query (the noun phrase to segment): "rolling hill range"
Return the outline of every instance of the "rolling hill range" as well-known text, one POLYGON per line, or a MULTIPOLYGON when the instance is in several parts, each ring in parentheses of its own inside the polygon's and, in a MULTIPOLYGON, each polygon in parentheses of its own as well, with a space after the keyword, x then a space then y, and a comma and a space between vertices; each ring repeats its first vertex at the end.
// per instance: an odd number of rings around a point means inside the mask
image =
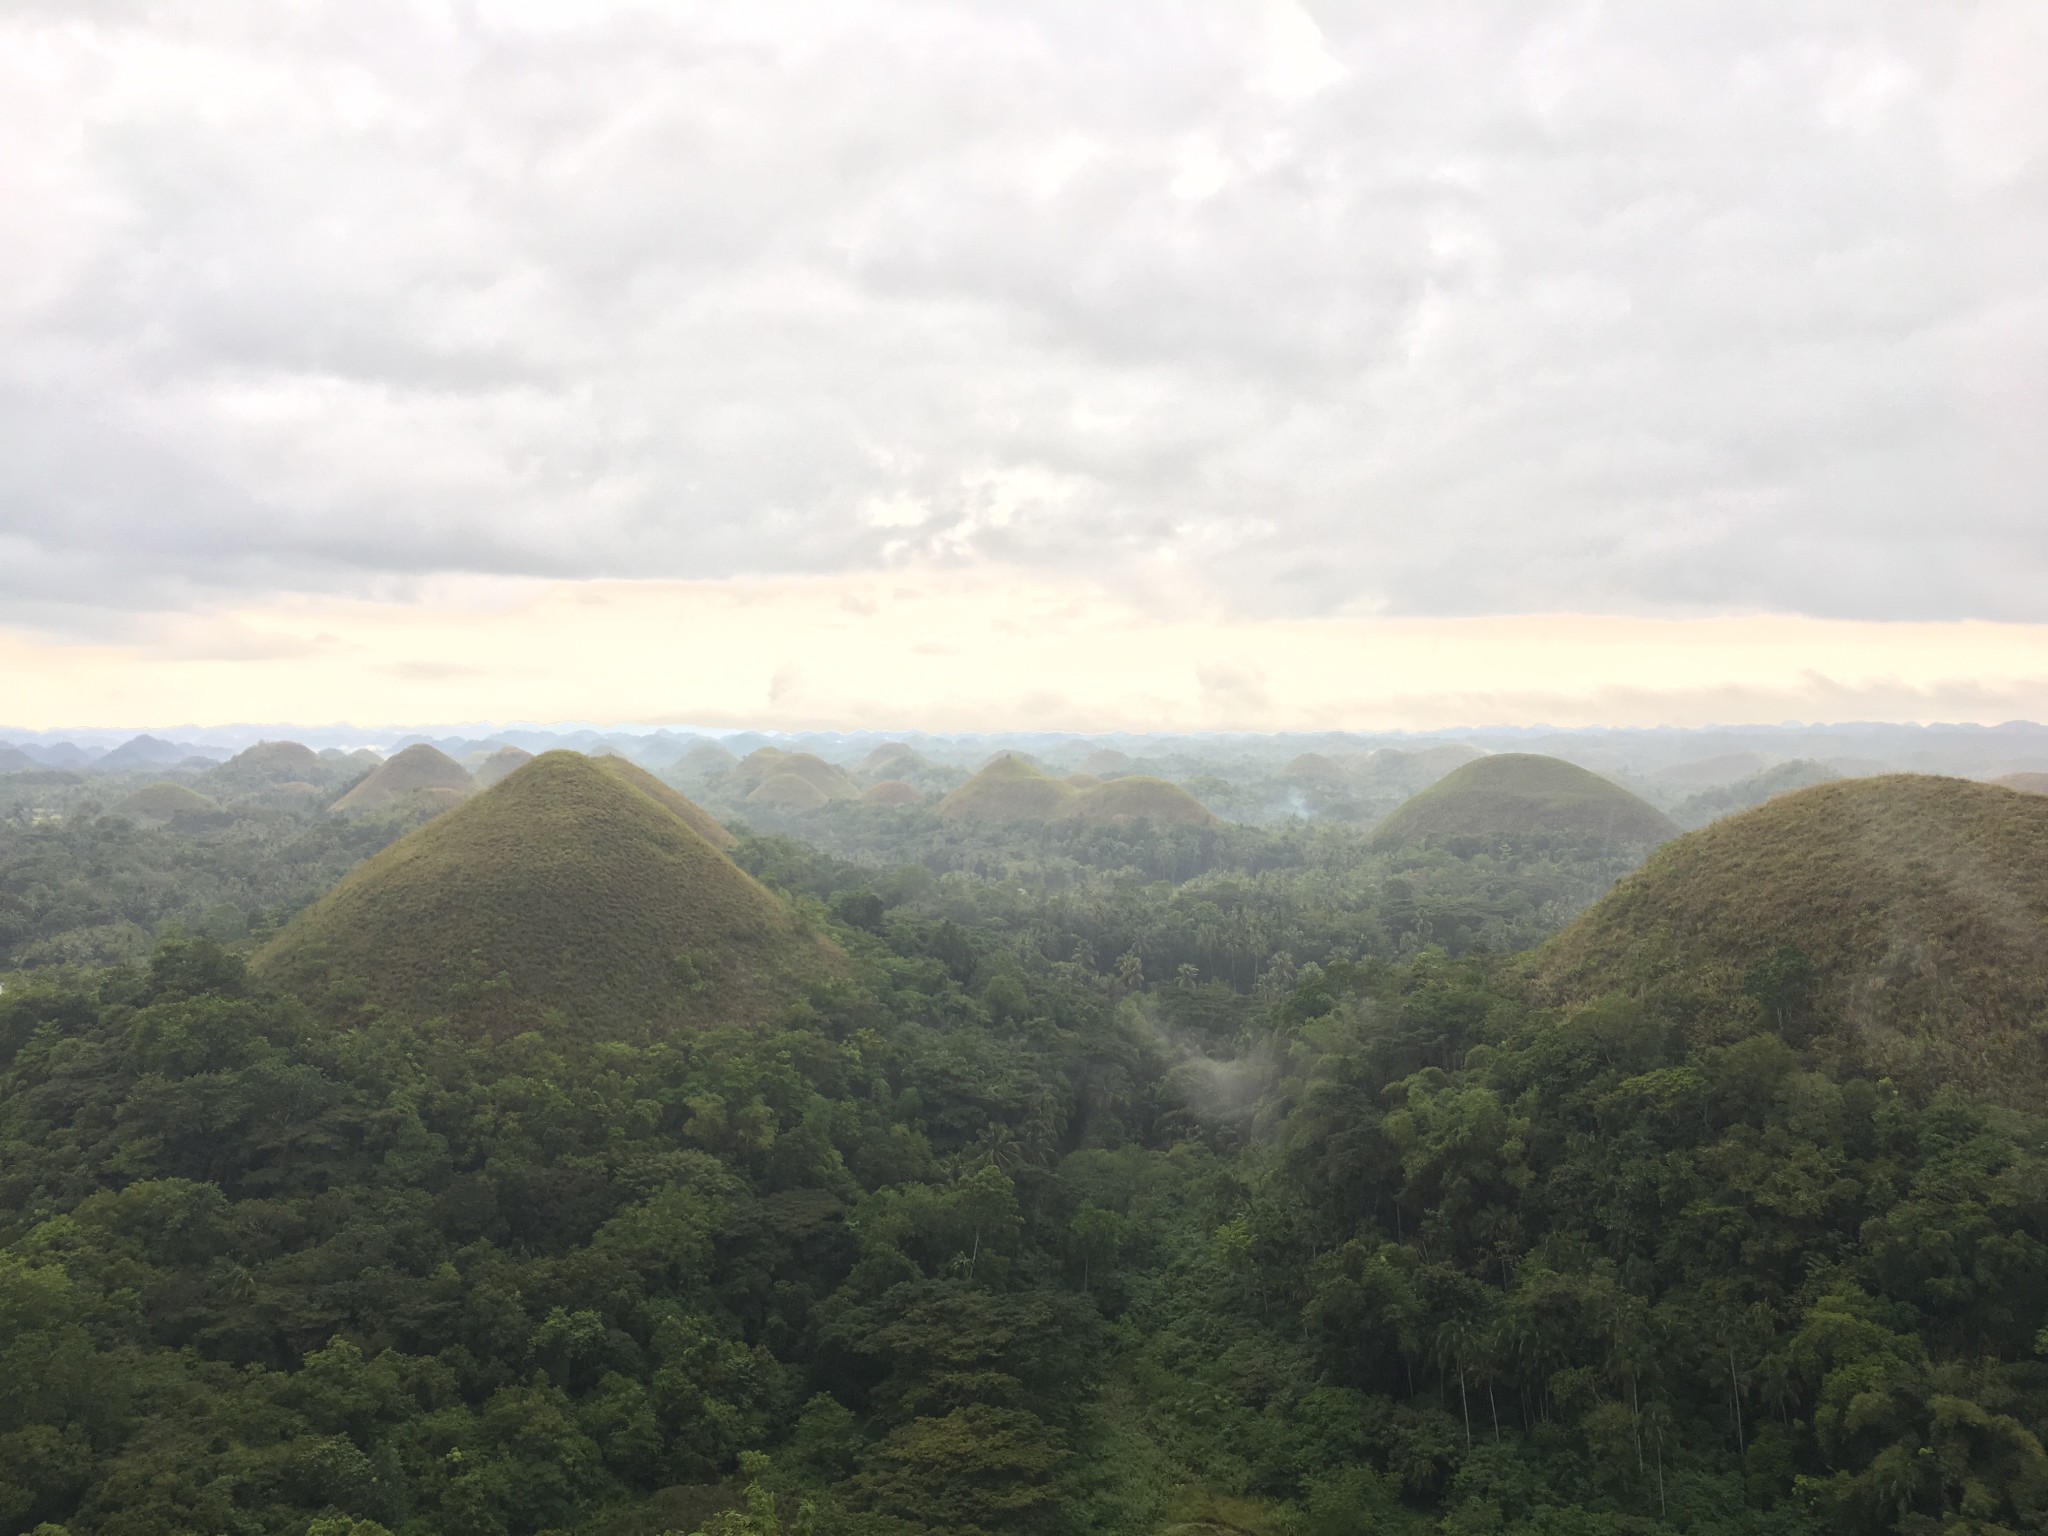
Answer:
POLYGON ((1671 842, 1531 959, 1531 972, 1546 1001, 1572 1006, 1622 992, 1698 1033, 1738 1035, 1763 1024, 1819 1039, 1829 1050, 1867 1069, 1926 1084, 1950 1080, 2011 1103, 2037 1102, 2048 1072, 2040 1021, 2048 1017, 2048 799, 1963 780, 1900 775, 1825 784, 1784 796, 1671 842))
POLYGON ((411 1018, 444 1014, 498 1033, 534 1027, 555 1013, 583 1026, 625 1034, 695 1022, 740 1019, 778 1006, 811 978, 832 974, 843 962, 829 942, 801 933, 786 905, 731 863, 661 799, 640 789, 629 775, 570 751, 552 751, 374 856, 288 926, 255 959, 259 976, 329 1007, 364 1003, 411 1018))
POLYGON ((1559 759, 1523 753, 1502 753, 1469 761, 1400 805, 1374 829, 1374 844, 1387 849, 1452 837, 1570 836, 1622 846, 1660 843, 1678 834, 1678 828, 1668 817, 1625 789, 1593 773, 1559 759))

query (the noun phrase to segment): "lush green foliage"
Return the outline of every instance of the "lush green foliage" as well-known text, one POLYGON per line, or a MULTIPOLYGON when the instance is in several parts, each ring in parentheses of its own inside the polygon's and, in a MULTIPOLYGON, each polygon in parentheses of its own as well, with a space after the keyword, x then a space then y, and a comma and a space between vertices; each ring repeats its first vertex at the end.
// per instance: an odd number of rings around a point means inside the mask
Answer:
MULTIPOLYGON (((10 974, 0 995, 0 1455, 0 1533, 301 1536, 663 1536, 1416 1532, 1456 1536, 1852 1536, 2048 1530, 2048 1127, 2038 1116, 1869 1074, 1814 1026, 1827 954, 1780 947, 1715 990, 1611 987, 1548 1008, 1509 949, 1558 924, 1603 868, 1570 840, 1379 853, 1350 831, 1063 827, 930 846, 958 867, 853 862, 786 839, 750 838, 735 857, 837 936, 844 972, 732 1026, 651 1032, 598 1010, 513 1029, 482 1013, 332 1015, 247 974, 232 946, 178 938, 144 966, 10 974), (1187 857, 1205 864, 1179 880, 1139 872, 1187 857)), ((92 818, 18 833, 87 890, 146 851, 203 846, 92 818)), ((655 802, 587 763, 572 782, 636 829, 655 802)), ((1555 951, 1586 956, 1623 943, 1605 910, 1555 951)), ((518 779, 417 832, 432 851, 518 779)), ((935 834, 922 812, 899 823, 906 843, 935 834)), ((409 941, 391 926, 364 966, 409 941)))

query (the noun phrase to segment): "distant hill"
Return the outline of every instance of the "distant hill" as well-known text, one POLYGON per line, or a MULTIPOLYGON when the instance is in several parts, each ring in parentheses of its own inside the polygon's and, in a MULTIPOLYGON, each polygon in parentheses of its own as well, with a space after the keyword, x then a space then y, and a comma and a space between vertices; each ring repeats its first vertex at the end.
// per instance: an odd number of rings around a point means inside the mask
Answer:
POLYGON ((376 768, 331 807, 337 814, 363 815, 405 808, 403 803, 411 800, 417 805, 444 808, 474 791, 476 784, 460 764, 430 744, 417 743, 402 750, 376 768))
POLYGON ((0 745, 0 773, 34 772, 44 767, 39 761, 14 746, 0 745))
POLYGON ((1217 826, 1218 818, 1184 789, 1165 780, 1147 776, 1131 776, 1104 781, 1078 791, 1066 803, 1060 813, 1061 819, 1096 825, 1143 822, 1164 825, 1217 826))
POLYGON ((1374 830, 1373 841, 1381 847, 1401 847, 1441 837, 1571 836, 1589 838, 1619 846, 1658 843, 1678 834, 1678 826, 1648 803, 1598 775, 1558 759, 1530 754, 1506 753, 1480 757, 1453 771, 1403 803, 1374 830))
POLYGON ((862 804, 874 806, 900 807, 921 803, 924 797, 919 791, 909 784, 897 779, 886 779, 872 785, 861 793, 859 799, 862 804))
POLYGON ((141 825, 164 826, 185 818, 211 815, 219 810, 218 803, 182 784, 159 782, 144 786, 115 803, 111 808, 114 814, 125 816, 141 825))
POLYGON ((939 802, 936 813, 947 820, 993 822, 1045 821, 1062 812, 1079 791, 1052 777, 1020 755, 1000 755, 939 802))
POLYGON ((1117 749, 1099 748, 1085 756, 1076 766, 1076 772, 1087 774, 1097 778, 1104 778, 1129 772, 1132 766, 1132 759, 1125 753, 1117 749))
POLYGON ((780 1005, 808 979, 834 973, 844 964, 829 942, 800 933, 788 908, 699 836, 683 819, 623 775, 575 752, 552 751, 383 850, 295 920, 254 961, 259 976, 327 1007, 373 1006, 411 1018, 443 1013, 498 1032, 541 1026, 553 1013, 579 1024, 624 1034, 700 1021, 744 1019, 780 1005))
POLYGON ((525 763, 533 760, 534 754, 516 746, 507 745, 483 756, 470 771, 476 788, 487 788, 499 782, 525 763))
POLYGON ((767 775, 746 797, 747 803, 788 811, 813 811, 830 803, 832 799, 807 778, 791 772, 775 772, 767 775))
POLYGON ((2048 795, 2048 773, 2023 771, 2004 775, 1991 781, 2002 787, 2036 795, 2048 795))
POLYGON ((621 780, 648 795, 667 808, 714 848, 725 851, 738 847, 739 839, 701 807, 642 767, 621 756, 607 755, 595 759, 598 765, 621 780))
POLYGON ((329 778, 329 769, 310 748, 292 741, 259 742, 209 771, 203 776, 206 787, 244 793, 258 792, 291 782, 318 783, 329 778))
POLYGON ((1649 775, 1651 781, 1665 790, 1686 793, 1735 783, 1763 773, 1771 764, 1762 754, 1753 751, 1721 754, 1689 762, 1671 765, 1656 770, 1649 775))
POLYGON ((94 763, 95 770, 106 771, 170 766, 181 762, 192 755, 190 748, 143 733, 114 748, 94 763))
POLYGON ((1297 755, 1282 767, 1279 777, 1324 786, 1344 785, 1352 776, 1349 769, 1330 757, 1311 752, 1297 755))
POLYGON ((859 795, 859 787, 841 770, 809 752, 786 752, 771 746, 764 746, 751 753, 739 763, 737 770, 744 780, 758 789, 772 778, 785 775, 797 778, 812 786, 824 800, 851 800, 859 795))
POLYGON ((1614 992, 1635 996, 1709 1040, 1763 1025, 1821 1037, 1842 1057, 1923 1085, 1952 1080, 1993 1097, 2037 1107, 2048 1069, 2039 1022, 2048 1016, 2048 799, 1957 779, 1896 775, 1824 784, 1775 799, 1669 844, 1532 958, 1532 973, 1549 1002, 1584 1003, 1614 992))
POLYGON ((1797 759, 1779 764, 1744 779, 1689 796, 1673 809, 1673 819, 1686 828, 1700 827, 1723 815, 1764 803, 1776 796, 1840 779, 1844 776, 1826 765, 1812 760, 1797 759))
POLYGON ((894 741, 878 746, 857 764, 854 771, 857 777, 871 781, 894 779, 928 767, 927 759, 906 744, 894 741))
POLYGON ((706 742, 692 748, 680 755, 669 771, 679 777, 687 780, 698 781, 728 773, 737 766, 739 759, 731 752, 717 743, 706 742))

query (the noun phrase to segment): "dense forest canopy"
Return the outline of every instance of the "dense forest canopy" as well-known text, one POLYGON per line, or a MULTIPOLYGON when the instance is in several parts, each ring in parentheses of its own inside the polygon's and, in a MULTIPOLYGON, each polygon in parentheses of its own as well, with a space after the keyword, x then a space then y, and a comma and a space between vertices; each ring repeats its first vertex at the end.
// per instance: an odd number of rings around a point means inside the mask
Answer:
MULTIPOLYGON (((372 819, 327 812, 370 765, 333 766, 320 804, 217 784, 216 810, 150 827, 96 797, 0 831, 0 1531, 72 1536, 663 1533, 1614 1533, 1998 1532, 2048 1529, 2048 1120, 1940 1081, 1893 1081, 1835 1048, 1846 1017, 1815 937, 1718 958, 1714 989, 1631 985, 1614 933, 1631 884, 1574 933, 1623 969, 1619 985, 1561 999, 1529 956, 1641 857, 1583 836, 1449 837, 1388 849, 1355 824, 974 823, 845 799, 741 838, 731 858, 844 961, 746 1017, 661 1029, 640 1018, 362 1006, 331 985, 303 996, 248 961, 348 872, 438 811, 417 802, 372 819)), ((445 816, 486 811, 528 767, 445 816)))

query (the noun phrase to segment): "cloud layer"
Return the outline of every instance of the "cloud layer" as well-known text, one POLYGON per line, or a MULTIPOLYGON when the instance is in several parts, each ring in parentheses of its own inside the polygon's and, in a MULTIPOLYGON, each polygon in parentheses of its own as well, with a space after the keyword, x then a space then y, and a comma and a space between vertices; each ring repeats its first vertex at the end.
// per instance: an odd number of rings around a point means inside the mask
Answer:
MULTIPOLYGON (((1320 7, 1238 0, 749 6, 499 3, 73 4, 14 4, 0 22, 0 594, 12 619, 107 639, 144 633, 138 613, 245 604, 288 592, 401 596, 443 575, 699 579, 958 567, 1109 587, 1156 616, 1222 602, 1245 616, 1783 612, 1837 617, 2041 619, 2048 550, 2048 13, 2024 0, 1955 7, 1881 3, 1320 7)), ((1216 696, 1252 697, 1225 669, 1216 696)))

